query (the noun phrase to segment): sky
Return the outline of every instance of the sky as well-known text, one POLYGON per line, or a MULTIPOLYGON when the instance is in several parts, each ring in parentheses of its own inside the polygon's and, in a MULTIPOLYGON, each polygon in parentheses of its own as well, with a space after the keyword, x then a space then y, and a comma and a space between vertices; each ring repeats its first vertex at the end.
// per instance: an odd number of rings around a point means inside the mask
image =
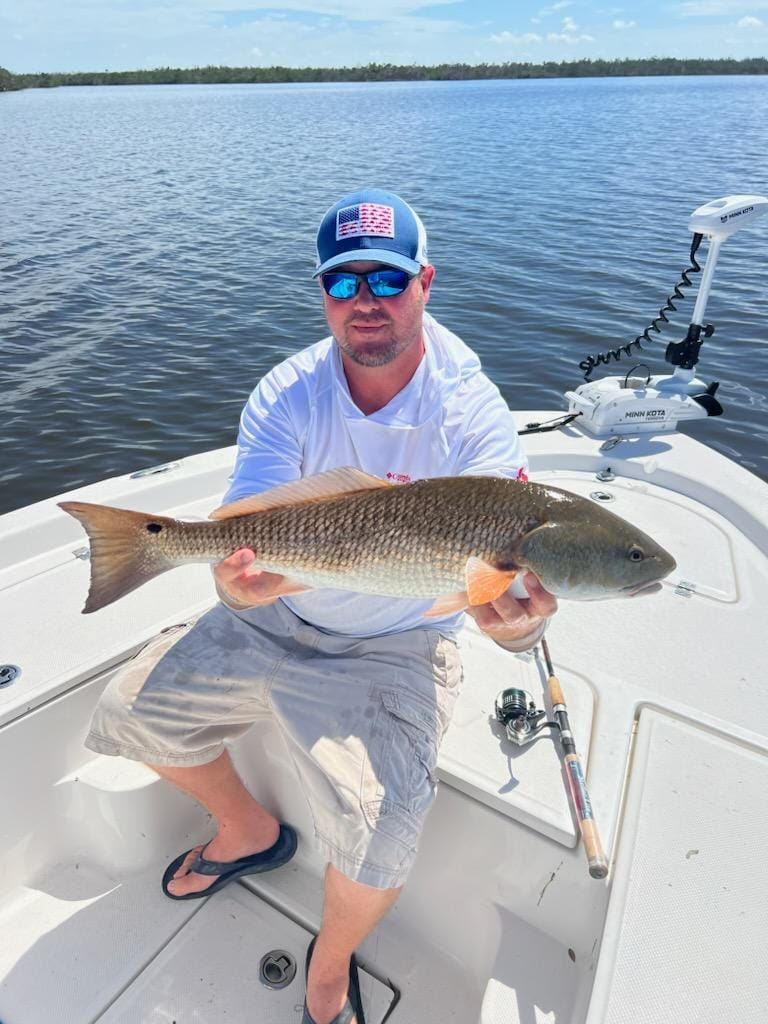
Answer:
POLYGON ((0 65, 13 72, 105 70, 216 65, 356 66, 376 62, 403 64, 467 63, 662 56, 685 57, 731 57, 768 56, 768 0, 649 0, 615 5, 597 0, 556 0, 548 5, 527 0, 337 0, 5 0, 0 0, 0 65))

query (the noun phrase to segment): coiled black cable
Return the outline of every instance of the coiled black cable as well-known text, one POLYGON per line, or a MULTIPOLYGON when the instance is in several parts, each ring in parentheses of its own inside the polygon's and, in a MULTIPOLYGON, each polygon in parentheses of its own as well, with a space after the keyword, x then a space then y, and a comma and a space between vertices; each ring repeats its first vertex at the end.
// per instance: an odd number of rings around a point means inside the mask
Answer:
POLYGON ((659 323, 670 323, 666 313, 677 309, 672 300, 685 298, 681 289, 692 285, 688 274, 700 272, 701 268, 695 258, 695 254, 703 238, 703 234, 695 233, 693 238, 690 254, 690 266, 682 271, 681 278, 674 288, 673 292, 667 299, 658 316, 654 318, 646 329, 632 341, 616 349, 588 357, 579 363, 579 368, 584 371, 584 380, 589 382, 593 372, 599 365, 606 365, 612 361, 618 361, 625 357, 633 356, 636 351, 643 351, 642 341, 652 341, 649 331, 662 332, 659 323))

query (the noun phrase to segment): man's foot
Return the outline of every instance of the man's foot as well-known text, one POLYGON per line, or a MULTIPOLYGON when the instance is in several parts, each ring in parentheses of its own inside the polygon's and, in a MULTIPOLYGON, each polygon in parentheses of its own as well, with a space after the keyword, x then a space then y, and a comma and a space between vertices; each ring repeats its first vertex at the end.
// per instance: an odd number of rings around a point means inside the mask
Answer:
MULTIPOLYGON (((310 982, 311 988, 308 988, 306 1000, 307 1009, 311 1016, 314 1024, 332 1024, 347 1002, 348 985, 349 981, 348 971, 344 971, 340 977, 314 983, 310 982)), ((357 1024, 357 1018, 353 1017, 349 1024, 357 1024)))
POLYGON ((215 875, 206 875, 189 871, 190 866, 203 849, 206 860, 229 862, 267 850, 276 843, 280 833, 280 823, 270 815, 265 814, 254 822, 250 823, 248 827, 222 827, 219 832, 207 845, 203 844, 191 849, 167 886, 169 893, 178 897, 194 893, 203 892, 216 882, 219 876, 215 875))
MULTIPOLYGON (((315 942, 312 949, 307 980, 306 1007, 314 1024, 331 1024, 341 1012, 347 1003, 350 983, 350 960, 341 959, 332 951, 328 954, 322 947, 319 942, 315 942)), ((362 1024, 355 1015, 347 1024, 362 1024)))

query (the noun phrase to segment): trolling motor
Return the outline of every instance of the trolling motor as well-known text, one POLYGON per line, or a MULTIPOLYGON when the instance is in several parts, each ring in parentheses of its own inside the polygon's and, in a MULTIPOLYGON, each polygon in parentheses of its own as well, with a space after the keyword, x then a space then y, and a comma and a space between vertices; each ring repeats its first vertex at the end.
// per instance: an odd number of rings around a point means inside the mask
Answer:
POLYGON ((755 195, 733 195, 712 201, 697 208, 691 216, 688 227, 694 234, 690 255, 691 266, 686 269, 659 314, 636 340, 613 350, 588 357, 579 364, 585 375, 585 384, 565 394, 569 402, 569 418, 578 418, 580 426, 591 434, 601 436, 673 431, 679 421, 719 415, 724 411, 715 396, 719 385, 716 381, 708 385, 695 377, 694 371, 702 341, 714 333, 714 326, 703 321, 719 250, 725 240, 742 227, 750 226, 768 210, 768 198, 755 195), (677 310, 672 300, 683 298, 682 288, 691 285, 689 275, 702 270, 694 256, 704 236, 709 239, 709 250, 690 326, 683 342, 668 344, 664 359, 676 368, 670 376, 630 375, 645 364, 637 364, 625 376, 605 377, 594 382, 589 379, 596 368, 643 352, 643 341, 652 341, 650 331, 660 332, 659 323, 669 323, 666 312, 677 310))

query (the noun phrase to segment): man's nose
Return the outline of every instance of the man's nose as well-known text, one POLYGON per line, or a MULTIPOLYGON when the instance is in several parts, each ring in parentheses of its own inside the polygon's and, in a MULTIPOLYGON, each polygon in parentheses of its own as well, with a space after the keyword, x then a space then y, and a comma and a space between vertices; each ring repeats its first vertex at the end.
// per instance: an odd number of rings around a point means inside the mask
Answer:
POLYGON ((359 281, 359 288, 354 300, 355 307, 362 310, 377 308, 379 304, 379 300, 370 290, 366 281, 364 279, 359 281))

